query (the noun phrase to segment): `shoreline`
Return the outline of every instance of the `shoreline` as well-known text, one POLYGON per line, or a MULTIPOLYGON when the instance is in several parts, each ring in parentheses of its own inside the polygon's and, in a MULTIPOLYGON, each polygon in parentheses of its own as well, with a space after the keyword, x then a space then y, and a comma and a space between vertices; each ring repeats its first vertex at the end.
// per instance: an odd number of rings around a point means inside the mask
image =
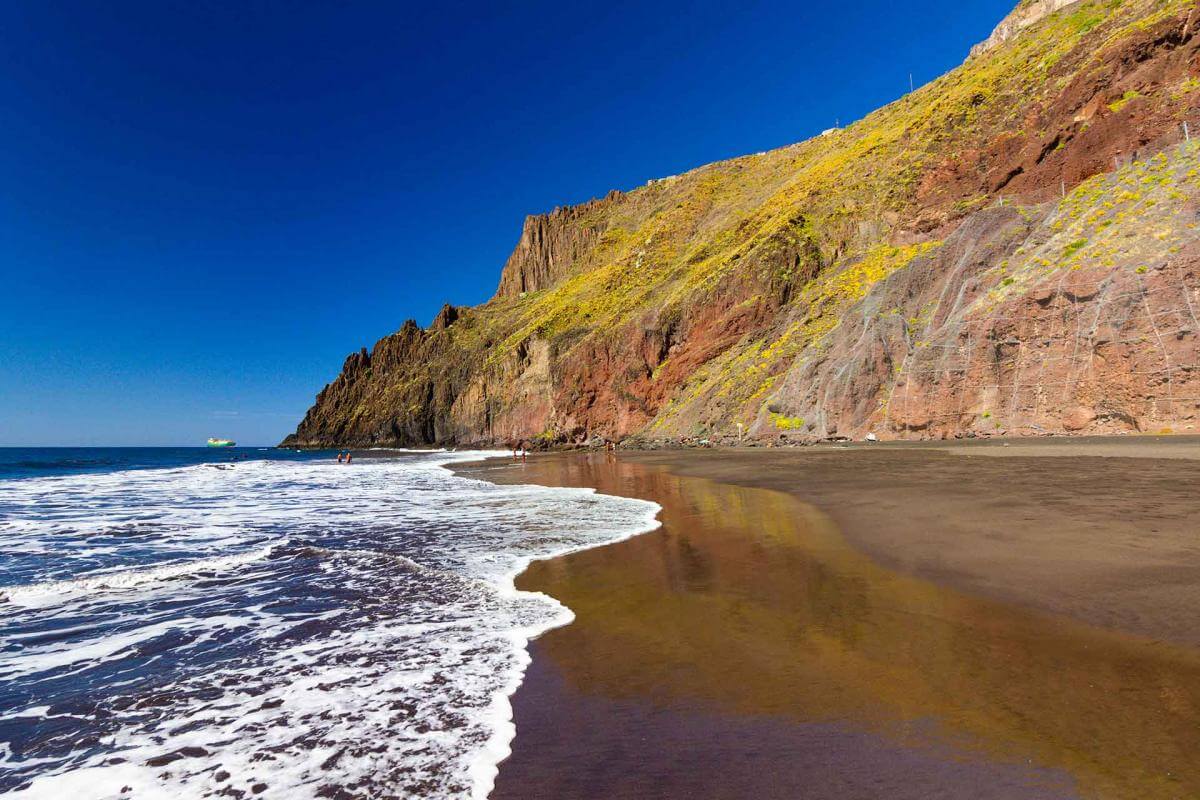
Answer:
MULTIPOLYGON (((937 786, 956 787, 956 796, 987 797, 1075 797, 1074 785, 1114 788, 1112 781, 1122 782, 1104 769, 1062 757, 1055 741, 1064 736, 1080 744, 1076 731, 1055 731, 1055 723, 1044 723, 1052 735, 1033 737, 1032 743, 1014 732, 1010 719, 991 719, 996 713, 990 702, 969 710, 940 707, 937 693, 924 698, 926 715, 940 731, 937 735, 914 731, 912 719, 871 719, 860 704, 836 710, 835 718, 849 717, 854 721, 848 728, 834 726, 813 734, 814 719, 794 719, 795 709, 813 701, 802 695, 789 698, 787 674, 776 683, 782 706, 762 714, 762 709, 721 707, 730 699, 708 685, 701 691, 691 685, 689 675, 698 667, 686 659, 667 665, 666 675, 658 674, 664 667, 657 631, 644 632, 653 638, 622 642, 616 619, 637 628, 637 617, 620 604, 637 596, 625 583, 625 572, 645 572, 645 561, 660 559, 665 540, 673 539, 671 518, 679 510, 662 512, 665 527, 613 544, 531 564, 516 581, 517 588, 545 592, 575 612, 576 621, 532 640, 528 648, 531 659, 522 684, 511 698, 516 732, 510 757, 501 763, 493 798, 582 797, 726 797, 730 788, 754 786, 759 796, 770 797, 790 779, 776 775, 772 787, 753 784, 764 767, 734 745, 712 758, 750 759, 741 767, 731 767, 722 774, 707 774, 703 759, 692 765, 693 777, 657 774, 702 746, 688 738, 689 727, 709 728, 714 742, 748 742, 748 749, 769 750, 773 743, 788 742, 805 756, 807 781, 831 763, 839 763, 853 772, 851 752, 874 752, 872 764, 857 764, 857 769, 882 781, 891 797, 919 796, 937 786), (663 742, 672 754, 668 759, 625 753, 621 743, 625 737, 641 735, 663 742), (636 775, 657 781, 655 791, 635 794, 620 782, 636 775), (586 751, 609 752, 612 765, 596 764, 586 751), (1018 752, 1038 769, 1022 770, 1015 766, 1014 752, 1018 752), (645 660, 640 667, 624 670, 610 662, 645 660), (956 716, 987 718, 988 723, 966 724, 956 716), (610 559, 621 561, 621 568, 614 571, 600 566, 610 559), (592 586, 600 577, 614 581, 612 587, 592 586), (603 651, 605 657, 588 660, 579 655, 603 651), (600 570, 585 579, 583 567, 600 570), (971 788, 982 782, 996 791, 971 788), (607 707, 627 703, 619 713, 607 707), (683 709, 662 710, 661 706, 674 707, 682 702, 683 709), (582 571, 578 579, 568 576, 572 571, 582 571), (581 784, 577 780, 582 772, 589 777, 581 784), (587 728, 578 727, 581 719, 588 719, 587 728), (578 736, 579 745, 565 744, 578 736), (597 702, 609 710, 596 711, 597 702), (639 706, 648 700, 650 711, 639 706), (897 740, 909 743, 897 749, 897 740)), ((694 491, 678 487, 707 486, 699 493, 731 491, 759 498, 779 494, 785 506, 796 504, 796 495, 818 498, 804 524, 822 516, 834 527, 830 539, 828 552, 837 551, 852 572, 866 570, 870 577, 864 590, 871 595, 870 583, 903 588, 899 596, 904 602, 927 603, 941 614, 948 607, 966 616, 951 624, 942 620, 932 624, 953 630, 954 635, 943 639, 947 631, 931 634, 937 644, 981 636, 984 651, 1046 636, 1050 638, 1031 650, 1044 649, 1074 668, 1087 651, 1112 654, 1112 659, 1101 663, 1143 663, 1149 669, 1177 671, 1184 697, 1200 701, 1200 658, 1189 638, 1171 618, 1179 606, 1169 606, 1156 616, 1143 613, 1155 598, 1125 594, 1098 617, 1053 608, 1056 599, 1037 581, 1019 591, 1017 600, 985 587, 980 591, 978 576, 952 568, 963 566, 954 561, 933 575, 919 557, 894 564, 895 554, 887 551, 901 538, 911 535, 927 514, 908 526, 901 525, 890 537, 866 536, 862 513, 830 513, 824 504, 837 501, 840 492, 862 492, 873 477, 870 463, 849 465, 859 476, 855 481, 836 471, 822 482, 803 480, 803 487, 785 491, 744 487, 796 482, 798 469, 829 471, 832 459, 864 460, 889 459, 898 452, 899 463, 883 474, 890 477, 897 469, 911 471, 913 458, 938 461, 932 474, 924 481, 913 479, 902 490, 929 502, 920 490, 923 483, 943 481, 947 471, 976 472, 984 462, 995 466, 982 468, 985 480, 995 477, 995 469, 1025 474, 1031 467, 1024 461, 1034 459, 1061 473, 1064 459, 1083 459, 1084 480, 1099 468, 1095 461, 1117 460, 1123 469, 1159 471, 1184 468, 1188 475, 1200 465, 1188 463, 1192 455, 1162 464, 1163 458, 1146 459, 1122 455, 1130 446, 1120 443, 1122 456, 1101 458, 1093 445, 1090 453, 1075 452, 1081 444, 1052 454, 1004 453, 1005 458, 969 458, 977 453, 936 452, 947 448, 886 446, 858 456, 855 451, 869 448, 836 448, 844 452, 829 453, 818 450, 760 450, 623 452, 611 457, 604 454, 562 454, 534 456, 527 464, 513 464, 501 459, 453 465, 456 474, 501 483, 533 483, 550 486, 587 486, 605 494, 661 500, 645 493, 660 491, 668 483, 683 492, 694 491), (1111 613, 1114 605, 1138 606, 1138 613, 1122 615, 1111 613), (609 475, 599 481, 595 469, 608 470, 609 475), (1145 636, 1154 636, 1165 641, 1148 641, 1145 636), (998 637, 1001 646, 986 637, 998 637), (1009 456, 1025 457, 1014 462, 1009 456), (649 487, 657 479, 661 485, 649 487)), ((1129 734, 1145 733, 1136 710, 1122 705, 1114 710, 1109 703, 1108 714, 1116 713, 1111 731, 1125 741, 1129 734)), ((1164 783, 1126 767, 1143 796, 1170 796, 1180 789, 1178 776, 1164 783)), ((890 702, 871 695, 879 691, 877 681, 868 680, 862 685, 836 687, 843 695, 868 697, 887 708, 890 702)), ((952 661, 946 664, 924 665, 923 670, 944 670, 949 685, 969 681, 952 661)), ((679 590, 676 586, 653 602, 644 599, 639 614, 647 614, 659 602, 676 601, 679 590)), ((1061 509, 1050 502, 1039 524, 1045 530, 1046 518, 1070 517, 1071 508, 1061 509)), ((1008 692, 1003 682, 988 682, 974 688, 986 699, 989 694, 1008 692)), ((1025 673, 1048 678, 1045 664, 1030 655, 1036 665, 1024 664, 1025 673)), ((1194 763, 1200 745, 1185 735, 1179 742, 1194 763)), ((749 575, 724 587, 735 595, 746 593, 749 575)), ((847 786, 824 794, 805 783, 811 797, 836 796, 852 789, 847 786)), ((874 511, 897 518, 895 503, 890 501, 874 511)), ((734 683, 752 676, 739 673, 740 667, 726 663, 734 683)), ((830 670, 817 670, 809 679, 817 683, 828 680, 830 670)), ((788 604, 797 602, 790 589, 782 589, 781 596, 788 604)), ((1013 681, 1025 691, 1040 691, 1018 677, 1013 681)), ((970 481, 956 492, 970 495, 977 484, 970 481)), ((1012 571, 1013 564, 1000 564, 997 572, 1002 577, 1012 571)), ((1106 732, 1095 747, 1102 751, 1111 738, 1106 732)), ((758 668, 775 669, 776 659, 768 658, 758 668)), ((935 502, 929 513, 946 511, 946 505, 935 502)), ((728 530, 726 539, 712 539, 717 545, 740 534, 728 530)), ((1110 685, 1108 689, 1120 694, 1131 687, 1110 685)), ((877 613, 854 607, 848 615, 877 613)), ((688 615, 675 620, 690 628, 688 615)), ((1177 598, 1185 607, 1189 607, 1186 593, 1177 598)), ((886 639, 891 635, 876 629, 873 633, 886 639)), ((800 540, 814 535, 809 531, 799 533, 800 540)), ((803 584, 804 571, 797 567, 797 575, 803 584)), ((1043 507, 1031 500, 1028 510, 1043 507)), ((662 577, 642 575, 652 583, 662 577)), ((804 514, 794 511, 784 515, 800 517, 804 514)), ((742 633, 736 627, 728 630, 738 636, 742 633)), ((777 659, 785 663, 797 654, 777 659)), ((709 643, 715 648, 723 647, 719 641, 709 643)), ((918 541, 918 551, 929 543, 918 541)), ((771 572, 769 561, 760 566, 771 572)), ((1187 761, 1177 763, 1184 772, 1187 761)), ((928 631, 916 631, 918 639, 928 631)), ((995 668, 986 662, 984 671, 995 668)), ((910 687, 915 696, 923 693, 910 687)))
MULTIPOLYGON (((985 596, 1116 630, 1200 647, 1200 630, 1189 623, 1191 613, 1200 611, 1200 537, 1200 500, 1193 500, 1191 487, 1200 485, 1200 435, 1144 435, 835 444, 792 448, 695 448, 617 451, 613 456, 624 462, 663 468, 681 478, 698 477, 732 485, 783 492, 826 513, 851 544, 895 571, 985 596), (1090 567, 1077 585, 1063 586, 1065 575, 1090 567), (1014 550, 1050 545, 1054 548, 1022 555, 1014 550), (1160 588, 1150 587, 1155 569, 1162 572, 1160 588), (1042 537, 1046 525, 1059 526, 1053 537, 1042 537), (1023 518, 1015 519, 1012 510, 1022 505, 1023 518), (1030 562, 1047 559, 1040 569, 1030 562), (1114 601, 1102 593, 1122 594, 1114 601), (987 546, 986 553, 968 550, 987 546)), ((501 456, 453 465, 455 473, 501 483, 519 483, 521 464, 501 456)), ((604 452, 578 450, 531 454, 529 463, 605 457, 604 452)))
POLYGON ((1192 488, 1200 485, 1200 437, 1111 438, 1028 440, 1009 448, 1000 443, 899 446, 858 446, 811 452, 745 450, 705 451, 678 460, 665 453, 634 453, 628 458, 638 464, 663 467, 682 477, 705 477, 731 484, 782 491, 827 513, 850 544, 891 570, 987 598, 1072 618, 1091 625, 1200 648, 1200 630, 1192 623, 1200 603, 1200 509, 1192 488))
MULTIPOLYGON (((570 624, 574 619, 573 611, 556 598, 543 592, 519 587, 518 580, 534 562, 556 560, 584 550, 613 545, 654 530, 660 525, 658 518, 660 507, 647 503, 641 520, 627 528, 614 529, 610 538, 599 542, 569 547, 549 557, 529 556, 514 556, 514 563, 501 577, 495 588, 501 595, 513 597, 524 595, 541 599, 557 607, 558 615, 542 624, 510 629, 505 636, 517 657, 517 669, 505 686, 493 697, 487 711, 491 719, 491 733, 483 748, 474 755, 467 771, 472 787, 471 796, 477 800, 487 800, 493 793, 499 765, 510 757, 515 737, 515 723, 511 703, 512 697, 524 682, 532 660, 531 643, 546 633, 570 624)), ((456 479, 479 480, 501 486, 506 484, 480 478, 474 471, 504 461, 505 451, 484 451, 470 452, 468 460, 459 460, 468 454, 460 453, 458 460, 450 450, 431 451, 450 457, 436 466, 456 479)), ((376 451, 364 451, 365 459, 382 458, 393 452, 415 452, 381 448, 376 451)), ((570 487, 544 487, 531 483, 511 482, 507 484, 533 488, 561 489, 570 487)), ((613 495, 614 500, 629 500, 613 495)))

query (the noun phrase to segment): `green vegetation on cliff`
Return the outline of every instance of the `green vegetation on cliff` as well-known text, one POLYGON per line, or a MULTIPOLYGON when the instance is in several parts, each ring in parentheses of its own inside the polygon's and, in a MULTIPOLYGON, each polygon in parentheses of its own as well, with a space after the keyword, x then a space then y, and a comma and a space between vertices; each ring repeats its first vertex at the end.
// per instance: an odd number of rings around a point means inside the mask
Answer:
MULTIPOLYGON (((827 362, 846 358, 847 318, 862 326, 868 303, 874 325, 897 325, 908 347, 924 346, 917 332, 940 319, 937 308, 904 298, 878 309, 871 298, 894 278, 959 252, 940 250, 967 221, 998 207, 1014 208, 1032 224, 1049 212, 1056 251, 1044 244, 987 265, 995 285, 976 304, 995 304, 1026 290, 1048 270, 1123 263, 1130 215, 1149 214, 1153 203, 1181 204, 1191 196, 1178 169, 1142 157, 1132 175, 1105 176, 1143 148, 1163 147, 1200 101, 1200 77, 1191 74, 1192 0, 1082 0, 1027 26, 1019 34, 969 58, 962 66, 846 128, 770 152, 715 163, 559 214, 538 218, 538 242, 523 241, 507 266, 503 287, 536 287, 528 292, 503 291, 481 307, 457 310, 425 332, 412 328, 381 341, 370 355, 350 358, 341 377, 324 392, 291 441, 387 444, 475 442, 538 437, 577 440, 645 433, 660 436, 693 435, 753 424, 757 432, 836 430, 823 407, 800 414, 797 397, 821 389, 799 384, 827 362)), ((882 351, 872 356, 876 379, 855 381, 853 408, 841 410, 843 427, 864 425, 887 404, 905 360, 882 351)), ((1185 244, 1177 224, 1163 234, 1177 251, 1185 244)))

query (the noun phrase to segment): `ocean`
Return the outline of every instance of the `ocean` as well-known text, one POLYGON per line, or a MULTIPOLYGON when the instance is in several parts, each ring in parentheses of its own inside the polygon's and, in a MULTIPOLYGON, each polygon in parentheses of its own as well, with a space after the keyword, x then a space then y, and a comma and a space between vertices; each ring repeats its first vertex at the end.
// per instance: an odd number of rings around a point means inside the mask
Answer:
POLYGON ((453 475, 446 466, 495 454, 482 452, 388 452, 338 465, 332 454, 266 449, 0 449, 0 793, 29 798, 189 798, 193 797, 382 798, 485 798, 514 735, 509 698, 525 673, 528 639, 571 620, 571 611, 546 595, 515 591, 512 580, 530 561, 611 542, 655 528, 658 505, 583 490, 497 485, 453 475))

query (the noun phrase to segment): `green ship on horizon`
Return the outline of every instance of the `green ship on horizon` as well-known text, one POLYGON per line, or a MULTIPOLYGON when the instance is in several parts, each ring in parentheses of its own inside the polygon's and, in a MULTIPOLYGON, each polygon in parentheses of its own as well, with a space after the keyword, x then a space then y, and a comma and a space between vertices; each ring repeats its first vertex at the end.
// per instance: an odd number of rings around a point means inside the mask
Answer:
POLYGON ((210 447, 234 447, 237 443, 229 439, 209 438, 206 443, 210 447))

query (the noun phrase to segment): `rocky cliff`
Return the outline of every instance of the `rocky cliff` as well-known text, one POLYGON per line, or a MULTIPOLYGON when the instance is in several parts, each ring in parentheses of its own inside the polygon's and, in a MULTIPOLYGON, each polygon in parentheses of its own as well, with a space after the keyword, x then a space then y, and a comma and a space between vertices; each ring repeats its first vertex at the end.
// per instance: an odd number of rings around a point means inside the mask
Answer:
POLYGON ((1075 3, 1080 0, 1021 0, 1017 7, 1003 20, 998 24, 988 39, 972 48, 971 55, 976 56, 1014 37, 1027 27, 1040 21, 1048 15, 1075 3))
POLYGON ((1011 433, 1193 430, 1200 409, 1200 153, 1189 133, 1200 130, 1200 49, 1193 0, 1026 0, 961 67, 846 128, 776 151, 720 162, 589 203, 529 218, 492 301, 474 308, 445 307, 427 330, 412 322, 349 358, 286 444, 292 445, 481 444, 523 438, 549 443, 628 438, 730 437, 919 437, 1011 433))

